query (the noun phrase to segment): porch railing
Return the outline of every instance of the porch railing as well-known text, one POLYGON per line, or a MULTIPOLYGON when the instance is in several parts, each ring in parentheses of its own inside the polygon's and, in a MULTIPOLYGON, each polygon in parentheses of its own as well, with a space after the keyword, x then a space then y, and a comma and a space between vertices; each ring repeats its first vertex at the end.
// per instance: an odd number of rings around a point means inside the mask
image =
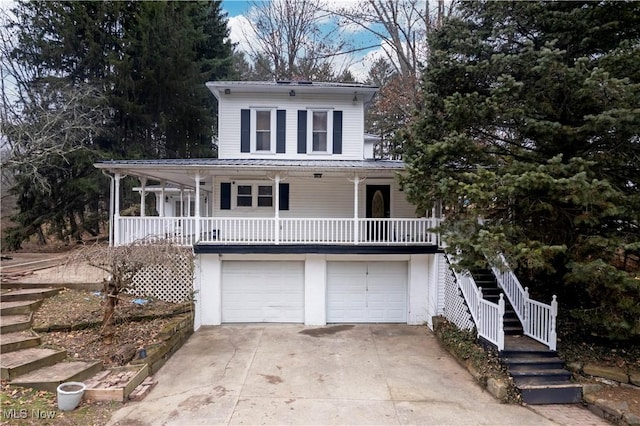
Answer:
POLYGON ((440 219, 430 218, 390 218, 386 219, 350 218, 258 218, 214 217, 201 218, 189 217, 127 217, 116 218, 114 225, 114 244, 118 245, 129 244, 137 241, 164 238, 172 239, 182 245, 192 245, 198 242, 224 244, 366 244, 389 245, 439 245, 439 236, 431 230, 439 224, 440 219))
POLYGON ((482 289, 477 286, 474 279, 469 272, 459 273, 451 266, 453 262, 451 258, 447 256, 449 266, 453 272, 454 276, 471 312, 472 318, 476 325, 478 337, 482 337, 496 346, 500 350, 504 350, 504 335, 503 320, 505 309, 505 305, 502 293, 497 304, 483 298, 482 289))
POLYGON ((541 302, 530 299, 528 288, 523 288, 515 274, 508 268, 506 260, 504 256, 500 255, 504 268, 491 267, 499 285, 505 292, 523 326, 524 334, 548 346, 550 350, 556 350, 556 343, 557 339, 556 330, 556 320, 558 309, 557 301, 555 294, 552 298, 551 304, 545 304, 541 302))

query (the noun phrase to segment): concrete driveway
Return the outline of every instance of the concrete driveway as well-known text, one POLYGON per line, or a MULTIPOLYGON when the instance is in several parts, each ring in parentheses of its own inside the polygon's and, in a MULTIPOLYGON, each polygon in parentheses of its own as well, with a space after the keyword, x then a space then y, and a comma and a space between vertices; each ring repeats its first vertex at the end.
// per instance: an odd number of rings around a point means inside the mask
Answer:
POLYGON ((295 325, 239 325, 204 328, 194 334, 155 376, 159 383, 143 401, 128 403, 113 415, 110 425, 275 424, 425 424, 545 425, 556 424, 522 406, 501 404, 475 384, 468 373, 440 348, 433 334, 424 327, 401 325, 344 325, 315 328, 295 325))

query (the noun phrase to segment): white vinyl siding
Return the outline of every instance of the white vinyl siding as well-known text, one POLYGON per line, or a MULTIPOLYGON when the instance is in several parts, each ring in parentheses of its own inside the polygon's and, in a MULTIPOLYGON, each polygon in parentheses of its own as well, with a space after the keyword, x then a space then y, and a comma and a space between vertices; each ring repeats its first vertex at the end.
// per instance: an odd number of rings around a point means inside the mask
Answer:
POLYGON ((292 261, 223 261, 222 266, 222 323, 253 322, 259 323, 270 322, 300 323, 304 322, 304 263, 292 261))
MULTIPOLYGON (((331 218, 352 218, 354 203, 354 184, 348 180, 346 176, 335 177, 324 174, 322 178, 313 178, 311 171, 308 177, 291 177, 284 181, 289 184, 289 210, 280 212, 280 216, 284 218, 316 218, 320 217, 331 218)), ((227 210, 220 210, 220 197, 219 182, 233 182, 231 190, 232 198, 235 199, 238 185, 254 185, 253 190, 257 195, 258 185, 268 185, 268 182, 253 180, 240 180, 232 176, 227 177, 216 177, 216 189, 214 193, 214 216, 255 217, 264 217, 269 211, 273 212, 274 207, 246 208, 227 210)), ((416 217, 415 207, 406 200, 405 192, 399 191, 399 185, 391 179, 387 180, 377 180, 376 184, 391 184, 391 217, 400 217, 409 218, 416 217)), ((358 216, 363 219, 366 215, 365 193, 367 181, 359 186, 358 216)), ((275 188, 273 188, 273 195, 275 204, 275 188)))
MULTIPOLYGON (((262 158, 273 158, 275 140, 272 145, 272 152, 255 152, 244 153, 240 152, 240 109, 249 109, 253 110, 268 109, 273 109, 272 117, 276 117, 275 110, 286 110, 286 154, 276 154, 276 158, 287 158, 296 159, 309 158, 309 154, 297 154, 297 110, 336 110, 343 111, 342 154, 333 155, 330 150, 324 154, 314 153, 312 159, 363 159, 364 131, 364 112, 361 104, 352 102, 353 95, 340 97, 333 95, 316 94, 312 96, 297 95, 292 97, 287 94, 256 94, 246 95, 236 94, 219 100, 219 124, 218 157, 222 159, 227 158, 262 158)), ((272 129, 276 129, 274 123, 272 129)))

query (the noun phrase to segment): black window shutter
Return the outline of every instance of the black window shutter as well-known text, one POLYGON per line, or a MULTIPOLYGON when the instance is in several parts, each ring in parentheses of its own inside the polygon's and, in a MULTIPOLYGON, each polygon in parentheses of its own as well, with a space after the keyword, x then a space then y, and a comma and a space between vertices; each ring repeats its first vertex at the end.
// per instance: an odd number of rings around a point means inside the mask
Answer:
POLYGON ((287 183, 280 183, 279 186, 279 210, 289 210, 289 184, 287 183))
POLYGON ((277 110, 276 135, 277 140, 276 141, 276 153, 286 153, 286 110, 277 110))
POLYGON ((220 186, 220 210, 227 210, 231 209, 231 183, 226 183, 222 182, 220 186))
POLYGON ((241 121, 240 125, 241 131, 241 152, 246 153, 250 152, 250 109, 241 109, 241 121))
POLYGON ((307 147, 307 110, 298 110, 298 146, 297 153, 306 153, 307 147))
POLYGON ((333 154, 342 154, 342 135, 343 119, 343 115, 342 111, 333 111, 333 154))

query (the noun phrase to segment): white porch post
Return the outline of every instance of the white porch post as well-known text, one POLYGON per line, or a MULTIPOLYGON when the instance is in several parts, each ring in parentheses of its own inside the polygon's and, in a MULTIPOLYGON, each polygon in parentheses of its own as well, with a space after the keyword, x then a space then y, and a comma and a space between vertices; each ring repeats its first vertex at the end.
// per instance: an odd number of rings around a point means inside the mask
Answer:
POLYGON ((353 235, 354 239, 354 244, 359 244, 359 229, 358 206, 358 199, 359 187, 360 179, 357 173, 353 181, 354 185, 354 231, 353 235))
POLYGON ((180 213, 178 214, 176 214, 176 216, 183 217, 184 215, 184 189, 181 185, 180 190, 180 213))
POLYGON ((114 229, 113 227, 114 238, 113 242, 114 246, 120 245, 120 185, 121 175, 118 171, 115 174, 114 205, 114 229))
POLYGON ((114 181, 115 183, 114 177, 102 170, 102 172, 104 175, 109 177, 110 181, 109 209, 109 247, 113 247, 114 243, 113 237, 114 235, 114 228, 113 230, 114 222, 114 181))
POLYGON ((195 238, 194 243, 199 241, 201 238, 200 231, 201 233, 200 212, 200 179, 201 181, 200 173, 196 173, 195 178, 195 183, 196 187, 195 194, 195 238))
POLYGON ((165 217, 165 185, 166 185, 165 181, 161 181, 161 197, 160 210, 159 214, 161 217, 165 217))
POLYGON ((281 174, 277 173, 274 178, 275 190, 274 204, 275 208, 274 207, 275 215, 275 244, 278 245, 280 241, 279 204, 279 199, 280 199, 279 195, 280 187, 279 189, 280 179, 280 175, 281 174))
POLYGON ((146 216, 146 204, 145 200, 146 196, 146 188, 147 178, 145 177, 141 177, 140 180, 141 184, 140 201, 140 216, 142 217, 146 216))

